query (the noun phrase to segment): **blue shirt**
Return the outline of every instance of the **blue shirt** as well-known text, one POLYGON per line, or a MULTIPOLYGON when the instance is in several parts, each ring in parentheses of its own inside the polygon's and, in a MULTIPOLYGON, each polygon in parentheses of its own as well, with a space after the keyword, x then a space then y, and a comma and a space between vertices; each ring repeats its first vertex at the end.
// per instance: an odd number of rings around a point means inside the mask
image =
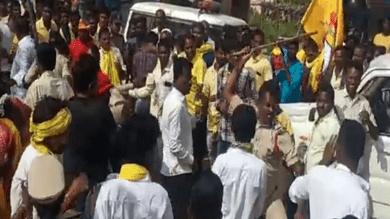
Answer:
POLYGON ((277 73, 276 77, 280 87, 280 102, 283 103, 293 103, 300 102, 301 100, 301 89, 302 77, 304 72, 304 68, 302 64, 297 60, 295 60, 292 64, 288 65, 288 53, 287 49, 283 48, 283 50, 285 62, 288 66, 289 71, 291 75, 291 84, 289 84, 285 74, 285 70, 282 70, 277 73))

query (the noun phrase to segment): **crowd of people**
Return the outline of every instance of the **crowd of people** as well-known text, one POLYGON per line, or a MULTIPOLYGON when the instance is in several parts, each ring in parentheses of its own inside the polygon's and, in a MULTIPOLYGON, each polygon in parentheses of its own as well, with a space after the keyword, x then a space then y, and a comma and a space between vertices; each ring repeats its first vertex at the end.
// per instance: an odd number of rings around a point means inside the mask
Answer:
POLYGON ((149 31, 146 17, 136 16, 130 21, 128 31, 124 36, 121 13, 83 5, 81 16, 69 1, 36 1, 34 11, 14 0, 0 0, 0 27, 1 37, 0 62, 0 218, 107 218, 200 219, 317 218, 332 219, 352 218, 367 219, 372 212, 369 195, 368 167, 363 161, 366 142, 378 140, 379 131, 369 101, 357 91, 362 76, 373 59, 386 53, 390 47, 390 27, 388 18, 383 21, 383 32, 375 36, 372 44, 365 43, 353 35, 346 39, 345 46, 334 48, 329 54, 309 36, 292 41, 278 40, 268 57, 263 47, 265 36, 260 28, 249 29, 249 36, 242 31, 226 28, 221 36, 210 36, 208 22, 193 23, 188 29, 176 30, 169 28, 163 8, 156 12, 152 27, 149 31), (313 125, 307 145, 295 145, 294 130, 287 114, 280 108, 279 103, 293 103, 316 102, 316 107, 311 110, 307 121, 313 125))

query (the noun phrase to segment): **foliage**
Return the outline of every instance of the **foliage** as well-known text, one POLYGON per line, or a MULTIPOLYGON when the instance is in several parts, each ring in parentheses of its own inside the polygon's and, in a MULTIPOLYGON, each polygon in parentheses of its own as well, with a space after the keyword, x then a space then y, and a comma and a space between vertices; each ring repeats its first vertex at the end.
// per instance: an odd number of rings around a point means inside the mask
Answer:
POLYGON ((297 22, 287 22, 279 20, 280 21, 274 21, 263 16, 256 11, 255 10, 251 10, 250 15, 250 23, 249 21, 250 26, 254 26, 259 27, 264 31, 265 35, 265 41, 266 43, 275 42, 278 36, 289 37, 295 36, 299 28, 299 23, 297 22))

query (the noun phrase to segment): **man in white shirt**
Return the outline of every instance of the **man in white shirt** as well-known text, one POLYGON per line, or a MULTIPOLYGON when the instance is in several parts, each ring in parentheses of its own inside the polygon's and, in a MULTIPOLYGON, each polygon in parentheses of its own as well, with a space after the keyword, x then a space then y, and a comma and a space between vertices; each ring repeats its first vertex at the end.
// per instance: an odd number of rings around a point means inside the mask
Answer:
POLYGON ((255 129, 257 121, 255 109, 251 106, 245 104, 241 104, 235 108, 232 117, 232 127, 234 135, 236 141, 232 143, 232 145, 225 154, 218 156, 214 164, 212 169, 215 174, 219 176, 224 186, 222 208, 222 219, 257 219, 262 215, 266 196, 267 165, 261 160, 256 157, 250 152, 254 146, 250 143, 255 134, 255 129))
POLYGON ((147 153, 151 151, 157 140, 159 133, 159 125, 156 118, 149 115, 136 115, 132 122, 124 124, 120 130, 115 135, 113 146, 124 152, 123 155, 125 162, 121 167, 119 175, 113 179, 107 181, 102 184, 96 203, 94 219, 112 219, 116 218, 127 219, 141 219, 145 218, 162 219, 173 219, 171 204, 166 190, 160 185, 151 181, 149 172, 145 167, 147 164, 147 153))
POLYGON ((359 159, 363 156, 365 140, 365 132, 363 128, 357 121, 349 120, 344 120, 335 146, 329 143, 321 163, 328 164, 334 160, 334 153, 337 164, 329 167, 321 165, 312 168, 308 174, 297 178, 290 187, 289 194, 292 201, 299 204, 297 214, 303 215, 302 206, 303 200, 309 200, 310 212, 310 218, 323 219, 343 218, 348 215, 352 215, 357 218, 361 219, 365 219, 369 218, 370 207, 369 196, 369 184, 362 178, 356 175, 359 159))
POLYGON ((171 57, 170 46, 167 42, 160 42, 158 45, 158 60, 157 64, 152 73, 149 73, 147 76, 146 82, 144 87, 131 90, 128 91, 129 95, 135 98, 146 98, 151 96, 150 113, 155 117, 160 119, 162 114, 162 110, 165 99, 172 89, 173 85, 173 61, 171 57))
POLYGON ((338 116, 334 106, 334 91, 332 87, 329 83, 323 83, 320 87, 317 93, 317 107, 316 109, 318 118, 316 118, 311 134, 309 141, 308 149, 306 153, 305 161, 306 167, 306 172, 309 172, 311 168, 318 164, 321 160, 325 149, 326 144, 330 142, 333 138, 337 137, 339 131, 340 125, 338 116))
POLYGON ((192 66, 190 62, 182 57, 174 61, 174 86, 172 90, 165 99, 161 121, 161 125, 163 144, 163 158, 161 172, 164 178, 162 185, 168 192, 172 204, 173 212, 176 218, 184 219, 188 218, 187 211, 189 205, 190 199, 192 176, 192 165, 194 160, 193 153, 192 127, 191 118, 187 108, 186 99, 185 95, 189 93, 191 82, 191 72, 192 66))
POLYGON ((19 40, 18 47, 11 70, 11 75, 10 73, 11 81, 11 94, 23 98, 26 94, 26 90, 24 87, 24 78, 28 71, 31 66, 36 58, 35 43, 33 38, 29 34, 29 22, 25 19, 19 19, 16 24, 16 34, 19 40))

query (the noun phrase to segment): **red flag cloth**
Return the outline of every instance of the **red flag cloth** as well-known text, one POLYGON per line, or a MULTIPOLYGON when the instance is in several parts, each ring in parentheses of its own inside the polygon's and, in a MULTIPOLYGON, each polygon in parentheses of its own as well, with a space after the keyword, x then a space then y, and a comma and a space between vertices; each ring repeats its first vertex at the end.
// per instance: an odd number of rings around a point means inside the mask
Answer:
POLYGON ((112 85, 110 80, 108 76, 103 73, 102 70, 99 70, 98 75, 98 88, 97 95, 100 96, 104 96, 104 95, 109 93, 110 89, 113 88, 113 85, 112 85))

